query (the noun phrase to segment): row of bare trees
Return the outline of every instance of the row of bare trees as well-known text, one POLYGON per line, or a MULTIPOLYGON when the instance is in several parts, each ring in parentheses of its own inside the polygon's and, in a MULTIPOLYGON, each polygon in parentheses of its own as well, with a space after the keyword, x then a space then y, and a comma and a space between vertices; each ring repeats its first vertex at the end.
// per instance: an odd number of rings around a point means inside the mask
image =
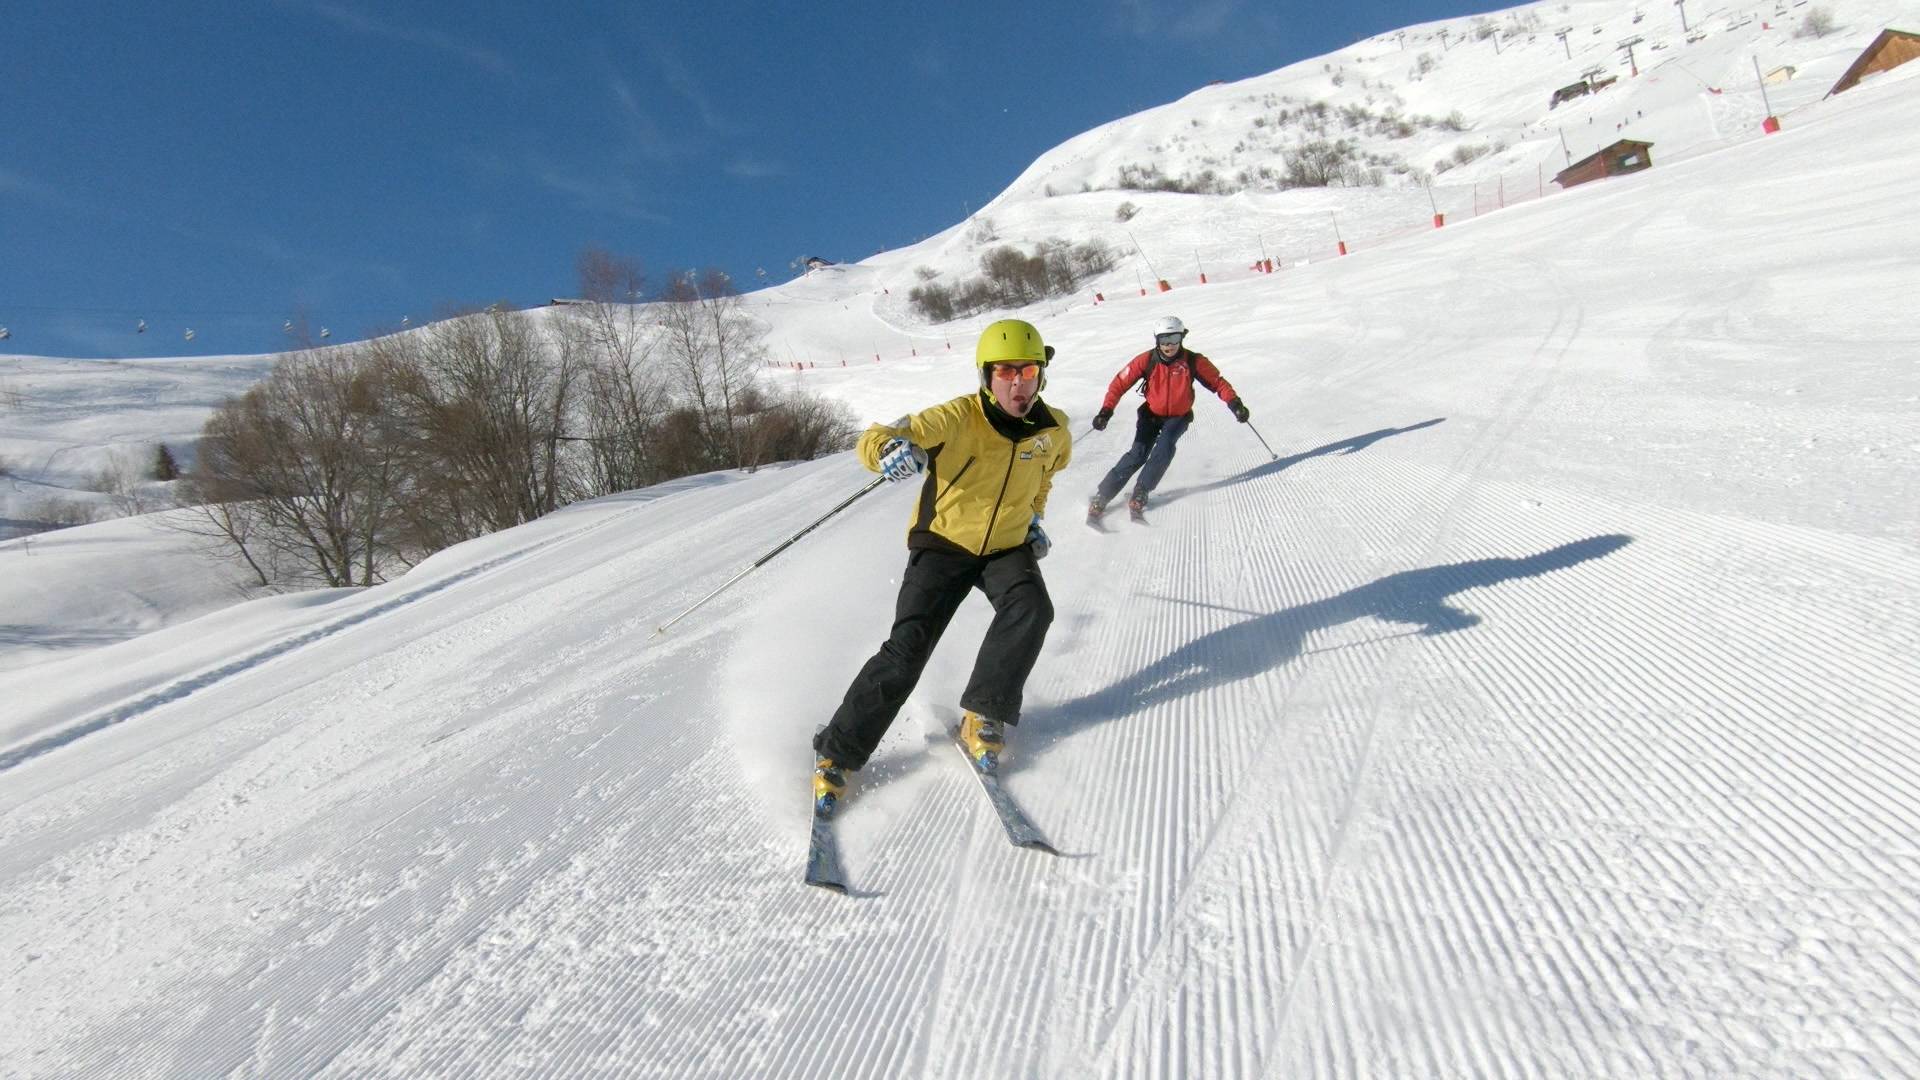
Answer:
POLYGON ((755 381, 764 361, 764 327, 747 314, 738 294, 720 273, 682 274, 652 297, 634 264, 595 250, 580 259, 582 302, 534 313, 489 309, 358 344, 287 354, 263 382, 219 407, 206 425, 184 500, 196 506, 192 529, 219 539, 250 567, 260 584, 370 585, 451 544, 534 519, 570 502, 706 471, 814 457, 850 446, 856 425, 849 409, 817 397, 775 392, 755 381))
POLYGON ((923 266, 918 272, 924 283, 909 290, 909 305, 920 315, 940 323, 980 311, 1023 306, 1045 298, 1070 294, 1084 281, 1112 269, 1117 258, 1102 240, 1094 239, 1074 245, 1056 236, 1039 242, 1031 256, 1013 245, 1002 245, 984 252, 980 258, 981 276, 949 284, 933 281, 934 272, 923 266))

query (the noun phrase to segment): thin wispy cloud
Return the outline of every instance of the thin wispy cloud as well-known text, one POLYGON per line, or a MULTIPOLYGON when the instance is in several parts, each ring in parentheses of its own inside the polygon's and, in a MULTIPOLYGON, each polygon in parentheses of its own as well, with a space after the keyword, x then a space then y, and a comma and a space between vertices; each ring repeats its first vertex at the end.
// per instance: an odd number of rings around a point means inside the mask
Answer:
POLYGON ((355 319, 380 323, 396 322, 403 312, 410 294, 408 277, 400 268, 387 263, 332 259, 309 260, 298 267, 305 273, 294 275, 288 286, 294 303, 317 317, 355 319), (369 285, 384 286, 376 290, 393 299, 386 312, 370 307, 352 308, 347 306, 356 288, 369 285))
POLYGON ((438 29, 400 26, 345 6, 317 0, 308 5, 313 12, 354 33, 402 43, 424 46, 452 55, 471 65, 498 75, 511 75, 511 67, 505 57, 490 49, 470 43, 438 29))
POLYGON ((678 57, 662 47, 656 47, 654 61, 656 71, 668 87, 692 105, 701 123, 708 130, 721 136, 737 136, 745 133, 747 128, 727 118, 715 105, 696 75, 680 61, 678 57))
POLYGON ((764 160, 749 156, 743 156, 734 159, 725 166, 726 173, 731 176, 746 179, 759 179, 783 176, 787 171, 786 167, 780 162, 764 160))
MULTIPOLYGON (((664 223, 670 220, 649 206, 647 193, 634 177, 649 175, 652 170, 637 166, 629 169, 600 160, 583 163, 564 154, 556 155, 525 137, 515 140, 503 136, 484 149, 466 155, 474 174, 490 185, 521 186, 530 183, 548 194, 563 197, 557 201, 573 209, 652 223, 664 223)), ((467 214, 456 223, 459 233, 475 244, 490 245, 498 241, 504 222, 494 214, 482 211, 467 214)))
POLYGON ((1121 0, 1114 10, 1127 34, 1145 40, 1168 37, 1191 41, 1202 41, 1221 35, 1240 21, 1236 16, 1241 6, 1240 0, 1208 0, 1204 2, 1178 4, 1157 2, 1153 0, 1121 0))
MULTIPOLYGON (((150 216, 142 219, 142 225, 158 229, 195 249, 219 249, 285 273, 296 272, 314 275, 319 283, 330 280, 383 281, 396 293, 405 286, 404 274, 391 264, 338 259, 292 246, 276 235, 254 231, 233 231, 223 222, 200 224, 150 216)), ((0 199, 15 195, 35 204, 116 221, 131 220, 130 215, 117 207, 102 211, 43 182, 10 169, 0 168, 0 199)), ((73 321, 71 326, 57 328, 54 333, 78 354, 121 355, 127 348, 120 328, 102 332, 81 321, 73 321)), ((176 305, 150 304, 140 310, 163 308, 176 305)))
POLYGON ((282 270, 307 266, 315 257, 308 253, 297 251, 280 239, 270 234, 252 231, 232 231, 223 220, 202 224, 170 219, 161 219, 154 222, 159 228, 197 248, 218 248, 241 253, 252 258, 270 263, 282 270))
POLYGON ((301 250, 274 235, 262 232, 252 232, 235 237, 232 242, 245 247, 304 282, 294 289, 304 300, 310 295, 330 295, 337 283, 368 284, 383 284, 389 294, 403 295, 409 280, 404 270, 394 263, 353 258, 340 258, 317 252, 301 250))
POLYGON ((235 253, 265 270, 269 268, 278 277, 302 278, 307 283, 299 288, 318 294, 326 291, 336 281, 385 283, 389 291, 398 293, 407 286, 407 278, 402 269, 393 263, 340 257, 289 242, 279 235, 258 230, 232 230, 225 221, 198 224, 176 221, 158 222, 160 228, 197 248, 214 248, 235 253))
POLYGON ((61 192, 53 186, 0 166, 0 198, 11 196, 44 206, 73 211, 89 211, 93 209, 83 202, 61 192))
POLYGON ((630 178, 623 176, 591 176, 576 168, 562 167, 537 159, 530 162, 530 174, 542 188, 569 198, 576 209, 617 216, 630 220, 665 224, 669 219, 644 205, 643 193, 630 178))
POLYGON ((915 52, 911 58, 911 67, 917 75, 934 82, 945 82, 952 74, 952 64, 945 52, 937 46, 930 45, 915 52))
POLYGON ((668 138, 652 115, 645 109, 631 84, 618 75, 609 76, 609 88, 617 105, 622 124, 621 131, 625 138, 625 145, 647 159, 655 161, 668 161, 681 157, 687 152, 685 147, 668 138))

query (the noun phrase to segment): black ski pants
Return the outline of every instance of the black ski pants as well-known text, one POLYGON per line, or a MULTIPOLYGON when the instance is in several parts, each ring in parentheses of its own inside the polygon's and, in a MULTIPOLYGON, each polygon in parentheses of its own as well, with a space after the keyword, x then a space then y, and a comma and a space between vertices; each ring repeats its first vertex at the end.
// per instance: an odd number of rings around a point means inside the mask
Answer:
POLYGON ((814 750, 845 768, 857 770, 864 765, 916 685, 929 658, 961 602, 977 586, 986 596, 996 612, 979 651, 960 706, 1011 725, 1018 722, 1025 684, 1039 654, 1054 613, 1050 597, 1030 548, 1023 546, 984 557, 930 549, 913 550, 903 576, 890 637, 854 678, 830 723, 815 735, 814 750))

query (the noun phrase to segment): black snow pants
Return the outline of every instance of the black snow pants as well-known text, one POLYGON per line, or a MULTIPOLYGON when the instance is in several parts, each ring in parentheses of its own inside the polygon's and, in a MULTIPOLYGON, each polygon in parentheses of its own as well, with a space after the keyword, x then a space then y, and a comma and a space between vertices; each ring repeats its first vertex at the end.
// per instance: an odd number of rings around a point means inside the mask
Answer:
POLYGON ((815 735, 814 749, 845 768, 857 770, 866 763, 919 679, 928 660, 962 600, 976 586, 984 593, 996 612, 978 652, 970 680, 960 699, 960 706, 1011 725, 1018 722, 1025 683, 1041 649, 1054 613, 1050 597, 1030 548, 1023 546, 983 557, 931 549, 913 550, 901 584, 891 636, 855 677, 830 723, 815 735))

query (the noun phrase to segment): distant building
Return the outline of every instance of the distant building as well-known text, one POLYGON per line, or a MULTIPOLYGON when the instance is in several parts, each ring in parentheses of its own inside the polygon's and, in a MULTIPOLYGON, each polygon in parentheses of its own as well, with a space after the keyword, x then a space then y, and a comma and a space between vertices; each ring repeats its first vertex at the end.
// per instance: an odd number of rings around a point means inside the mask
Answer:
POLYGON ((1778 84, 1791 80, 1797 73, 1796 67, 1792 65, 1783 65, 1766 73, 1764 79, 1767 84, 1778 84))
POLYGON ((1575 162, 1556 174, 1555 181, 1564 189, 1596 179, 1639 171, 1651 167, 1650 143, 1628 139, 1621 139, 1587 157, 1575 162))
POLYGON ((811 271, 835 265, 832 261, 816 256, 810 256, 805 258, 803 265, 806 271, 811 271))
POLYGON ((592 301, 574 298, 551 298, 548 302, 548 306, 572 306, 587 305, 592 303, 592 301))
POLYGON ((1587 80, 1583 79, 1578 82, 1564 86, 1554 91, 1550 98, 1550 109, 1567 100, 1590 93, 1592 88, 1587 80))
POLYGON ((1867 76, 1897 67, 1920 56, 1920 34, 1887 28, 1861 54, 1826 95, 1837 94, 1853 87, 1867 76))

